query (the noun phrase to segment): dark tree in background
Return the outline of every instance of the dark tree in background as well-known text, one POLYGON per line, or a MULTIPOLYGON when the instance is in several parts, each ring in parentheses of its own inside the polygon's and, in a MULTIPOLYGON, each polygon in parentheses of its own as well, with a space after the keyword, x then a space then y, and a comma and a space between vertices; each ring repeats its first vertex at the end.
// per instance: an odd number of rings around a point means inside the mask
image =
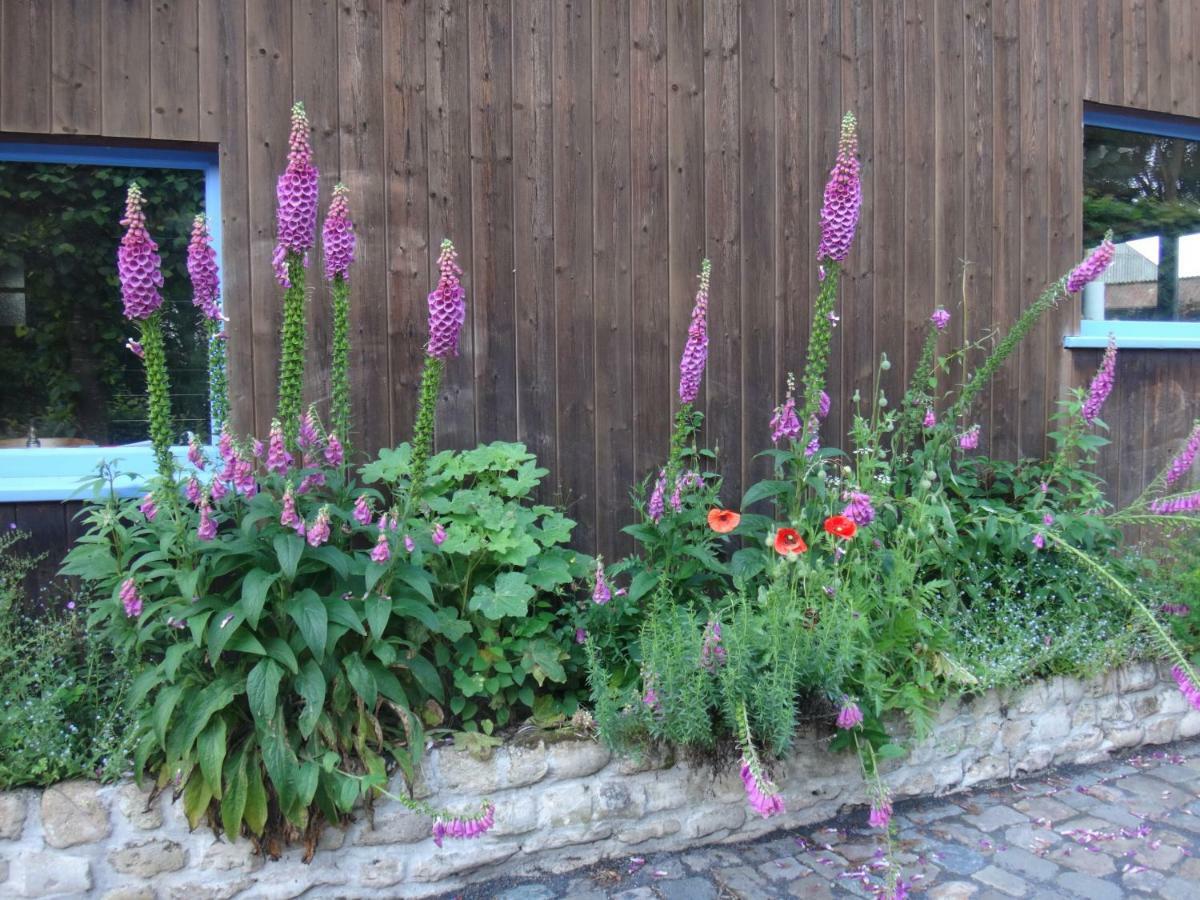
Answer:
POLYGON ((165 340, 172 381, 176 439, 190 429, 207 436, 209 422, 206 347, 198 311, 193 307, 186 269, 186 249, 193 215, 203 210, 204 178, 200 171, 0 162, 0 303, 8 303, 0 320, 0 437, 24 437, 32 423, 40 436, 79 436, 105 445, 147 439, 144 369, 124 344, 134 333, 123 316, 115 264, 126 188, 134 180, 144 189, 148 224, 163 260, 165 340))
POLYGON ((1172 319, 1178 316, 1179 237, 1200 230, 1200 142, 1111 129, 1091 127, 1085 129, 1084 168, 1084 233, 1086 247, 1098 244, 1109 227, 1119 242, 1159 236, 1158 303, 1154 318, 1172 319))

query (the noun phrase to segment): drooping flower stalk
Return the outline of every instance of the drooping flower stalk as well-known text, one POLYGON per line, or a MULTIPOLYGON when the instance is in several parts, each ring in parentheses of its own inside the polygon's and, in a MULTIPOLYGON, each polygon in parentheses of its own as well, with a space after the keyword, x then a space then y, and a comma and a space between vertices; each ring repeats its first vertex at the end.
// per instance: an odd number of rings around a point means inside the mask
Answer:
POLYGON ((839 729, 848 730, 852 729, 861 724, 864 718, 860 707, 848 697, 843 697, 837 718, 836 725, 839 729))
POLYGON ((1194 427, 1181 451, 1172 459, 1164 478, 1164 488, 1168 488, 1181 479, 1192 467, 1198 454, 1200 454, 1200 422, 1197 422, 1194 427))
POLYGON ((331 422, 333 431, 348 441, 350 423, 349 348, 349 269, 354 260, 356 240, 354 223, 350 216, 347 187, 340 182, 333 188, 333 197, 324 223, 322 235, 326 279, 330 281, 333 304, 331 379, 331 422))
POLYGON ((980 439, 981 429, 981 425, 975 424, 957 436, 957 442, 961 450, 974 450, 978 448, 980 439))
POLYGON ((314 244, 318 193, 318 172, 312 161, 308 120, 301 102, 293 106, 287 167, 277 181, 277 243, 275 255, 277 277, 286 290, 284 295, 279 397, 277 415, 289 444, 293 446, 301 412, 305 347, 305 286, 307 255, 314 244))
POLYGON ((1100 277, 1111 263, 1115 255, 1115 246, 1113 242, 1113 234, 1110 229, 1105 235, 1101 243, 1091 251, 1087 258, 1073 269, 1068 276, 1066 284, 1066 291, 1070 294, 1078 293, 1089 283, 1100 277))
MULTIPOLYGON (((769 423, 772 430, 771 437, 772 442, 777 445, 782 439, 795 440, 801 435, 801 425, 797 415, 794 395, 795 387, 795 378, 793 373, 789 372, 787 378, 787 388, 784 402, 776 408, 769 423)), ((827 397, 823 390, 822 396, 827 397)))
POLYGON ((1200 510, 1200 491, 1163 498, 1158 498, 1150 502, 1148 508, 1150 512, 1159 515, 1191 514, 1200 510))
POLYGON ((436 818, 433 827, 433 839, 436 846, 441 847, 444 838, 473 839, 489 831, 494 825, 495 805, 486 802, 481 812, 473 816, 456 816, 446 819, 440 816, 436 818))
POLYGON ((1179 688, 1187 700, 1195 709, 1200 710, 1200 687, 1191 675, 1180 666, 1176 665, 1172 667, 1171 673, 1179 688))
POLYGON ((1091 427, 1099 416, 1101 408, 1111 392, 1115 381, 1115 369, 1117 354, 1117 347, 1115 334, 1110 333, 1107 346, 1100 366, 1090 385, 1088 395, 1081 410, 1082 420, 1091 427))
POLYGON ((755 750, 749 724, 747 711, 744 703, 739 703, 738 713, 739 721, 739 742, 742 753, 740 768, 740 773, 749 803, 753 809, 765 818, 785 812, 783 800, 777 788, 766 775, 765 770, 755 750))
POLYGON ((443 239, 438 261, 439 279, 437 286, 428 296, 429 324, 429 339, 426 350, 427 354, 422 376, 416 421, 414 427, 410 493, 418 494, 423 486, 429 456, 432 451, 435 427, 435 410, 446 359, 458 356, 460 333, 466 317, 466 294, 461 282, 462 271, 457 262, 457 253, 450 239, 443 239))

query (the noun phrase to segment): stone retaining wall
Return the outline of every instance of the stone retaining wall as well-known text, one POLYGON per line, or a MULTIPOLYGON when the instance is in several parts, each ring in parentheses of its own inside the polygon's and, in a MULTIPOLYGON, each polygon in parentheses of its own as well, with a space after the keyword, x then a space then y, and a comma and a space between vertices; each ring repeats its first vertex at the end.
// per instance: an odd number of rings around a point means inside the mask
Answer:
MULTIPOLYGON (((148 806, 147 795, 130 783, 107 786, 71 781, 43 791, 27 790, 0 793, 0 897, 98 896, 111 900, 223 900, 229 898, 352 897, 421 897, 499 875, 561 871, 609 858, 715 842, 741 841, 771 830, 817 822, 865 799, 855 758, 825 750, 829 732, 801 734, 794 754, 778 773, 788 812, 769 821, 750 817, 735 766, 718 773, 666 759, 618 760, 596 742, 576 740, 509 745, 482 762, 456 749, 434 749, 427 760, 419 793, 453 809, 469 809, 485 794, 496 802, 496 828, 481 839, 432 845, 429 820, 387 801, 377 806, 373 826, 361 816, 347 831, 327 828, 312 864, 302 864, 298 848, 273 863, 254 856, 249 841, 226 843, 202 828, 190 834, 180 810, 164 796, 148 806)), ((1200 712, 1189 708, 1165 669, 1138 663, 1086 681, 1059 677, 1014 691, 993 691, 943 707, 934 733, 888 770, 887 780, 896 797, 947 792, 1039 770, 1052 764, 1095 762, 1113 750, 1200 735, 1200 712)))

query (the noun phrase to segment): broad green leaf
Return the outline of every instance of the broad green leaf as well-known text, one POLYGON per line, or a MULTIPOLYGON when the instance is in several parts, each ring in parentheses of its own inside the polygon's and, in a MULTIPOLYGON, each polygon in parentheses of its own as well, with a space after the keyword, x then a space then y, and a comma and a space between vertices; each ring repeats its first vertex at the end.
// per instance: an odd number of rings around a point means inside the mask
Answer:
POLYGON ((290 581, 295 578, 300 559, 304 550, 305 540, 296 534, 280 534, 275 537, 273 543, 283 576, 290 581))
POLYGON ((161 746, 165 746, 167 728, 175 708, 184 690, 184 685, 171 685, 161 690, 156 698, 151 717, 152 724, 155 733, 161 746))
POLYGON ((549 591, 572 580, 569 566, 565 558, 559 555, 544 553, 534 561, 526 570, 526 578, 534 587, 542 590, 549 591))
POLYGON ((334 597, 323 600, 330 623, 335 623, 343 625, 347 628, 361 635, 365 636, 367 632, 363 626, 361 618, 348 601, 339 597, 334 597))
POLYGON ((526 579, 523 573, 509 572, 498 576, 494 587, 479 584, 470 598, 469 610, 480 612, 489 619, 498 620, 506 616, 520 617, 526 615, 529 601, 534 597, 536 592, 526 579))
POLYGON ((429 602, 434 603, 433 586, 434 577, 424 570, 414 565, 401 563, 394 566, 395 575, 403 582, 411 587, 429 602))
POLYGON ((324 658, 328 628, 328 615, 326 609, 319 596, 309 588, 292 597, 287 604, 287 612, 296 624, 308 647, 319 662, 324 658))
POLYGON ((647 570, 638 573, 632 580, 628 593, 629 602, 636 602, 654 589, 658 582, 658 577, 657 573, 647 570))
POLYGON ((172 681, 175 679, 179 666, 186 654, 191 648, 184 644, 180 643, 170 645, 164 655, 163 672, 168 681, 172 681))
POLYGON ((317 789, 320 773, 320 768, 314 761, 305 761, 294 771, 294 784, 296 796, 295 801, 296 805, 305 808, 310 806, 317 789))
POLYGON ((243 580, 240 604, 240 609, 246 621, 253 628, 257 628, 270 589, 279 577, 280 573, 271 573, 256 568, 246 574, 243 580))
POLYGON ((393 600, 391 608, 393 613, 399 616, 407 616, 415 619, 432 631, 439 632, 442 622, 437 612, 430 606, 428 602, 419 597, 410 596, 406 597, 401 596, 393 600))
POLYGON ((746 508, 761 500, 781 495, 793 490, 795 486, 792 482, 779 480, 765 480, 753 484, 746 492, 742 501, 742 507, 746 508))
POLYGON ((183 808, 191 829, 195 829, 199 824, 213 798, 212 792, 205 778, 200 771, 193 771, 183 792, 183 808))
POLYGON ((195 697, 189 697, 188 705, 189 709, 184 726, 179 729, 183 735, 182 745, 178 748, 185 752, 192 746, 213 715, 228 706, 244 689, 228 676, 206 685, 195 697))
POLYGON ((763 552, 755 548, 746 547, 738 550, 732 556, 730 562, 730 569, 734 577, 746 580, 751 579, 763 571, 766 563, 763 552))
POLYGON ((336 572, 338 576, 344 579, 348 576, 350 565, 350 559, 343 551, 332 545, 326 544, 318 548, 309 550, 308 555, 317 559, 336 572))
POLYGON ((263 642, 267 655, 287 668, 292 674, 296 674, 299 670, 298 662, 292 648, 281 638, 276 636, 268 638, 263 642))
POLYGON ((247 677, 246 688, 248 704, 258 727, 264 729, 268 728, 276 711, 279 687, 283 674, 283 669, 271 659, 263 659, 254 666, 247 677))
POLYGON ((244 809, 244 820, 251 833, 261 837, 267 820, 268 812, 268 805, 267 796, 257 755, 251 755, 247 768, 247 782, 246 799, 244 809))
POLYGON ((215 667, 219 661, 220 655, 230 640, 240 629, 243 618, 241 613, 233 610, 217 616, 213 616, 210 620, 208 628, 207 641, 208 656, 211 664, 215 667))
POLYGON ((278 795, 280 807, 285 811, 292 807, 294 799, 293 775, 297 766, 297 760, 288 742, 281 715, 273 719, 272 727, 259 733, 263 761, 270 779, 278 795))
POLYGON ((246 755, 240 755, 239 763, 224 786, 224 795, 221 800, 220 813, 223 829, 228 840, 232 842, 238 838, 247 803, 248 783, 246 768, 246 755))
POLYGON ((407 666, 422 689, 428 694, 440 702, 444 702, 444 693, 441 679, 433 665, 422 656, 416 655, 408 659, 403 660, 402 664, 407 666))
POLYGON ((373 708, 377 699, 377 693, 378 689, 374 678, 357 653, 352 653, 343 658, 343 667, 351 684, 368 709, 373 708))
POLYGON ((197 755, 201 771, 214 798, 222 799, 222 771, 226 750, 226 739, 227 731, 225 719, 221 716, 215 716, 201 733, 197 743, 197 755))
POLYGON ((308 659, 294 681, 294 689, 305 702, 305 706, 298 719, 298 727, 302 737, 307 738, 312 734, 324 705, 326 694, 326 678, 315 660, 308 659))
POLYGON ((382 639, 391 616, 393 607, 393 602, 376 595, 370 595, 364 602, 366 616, 368 625, 371 635, 377 639, 382 639))

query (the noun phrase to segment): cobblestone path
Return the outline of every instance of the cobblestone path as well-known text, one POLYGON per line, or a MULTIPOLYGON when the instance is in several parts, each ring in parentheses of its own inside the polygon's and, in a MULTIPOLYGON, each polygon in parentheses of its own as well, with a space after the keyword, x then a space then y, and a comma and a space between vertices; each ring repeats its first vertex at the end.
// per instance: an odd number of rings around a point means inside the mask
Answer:
MULTIPOLYGON (((1200 742, 1192 741, 1091 766, 1062 768, 1021 781, 939 798, 897 803, 891 859, 898 864, 912 896, 954 900, 1023 897, 1039 900, 1114 900, 1143 897, 1200 900, 1200 742)), ((859 809, 841 818, 798 830, 780 832, 749 842, 612 860, 587 869, 535 881, 505 880, 479 885, 449 896, 472 900, 716 900, 726 898, 818 898, 875 896, 885 868, 885 841, 865 825, 866 811, 859 809)))

